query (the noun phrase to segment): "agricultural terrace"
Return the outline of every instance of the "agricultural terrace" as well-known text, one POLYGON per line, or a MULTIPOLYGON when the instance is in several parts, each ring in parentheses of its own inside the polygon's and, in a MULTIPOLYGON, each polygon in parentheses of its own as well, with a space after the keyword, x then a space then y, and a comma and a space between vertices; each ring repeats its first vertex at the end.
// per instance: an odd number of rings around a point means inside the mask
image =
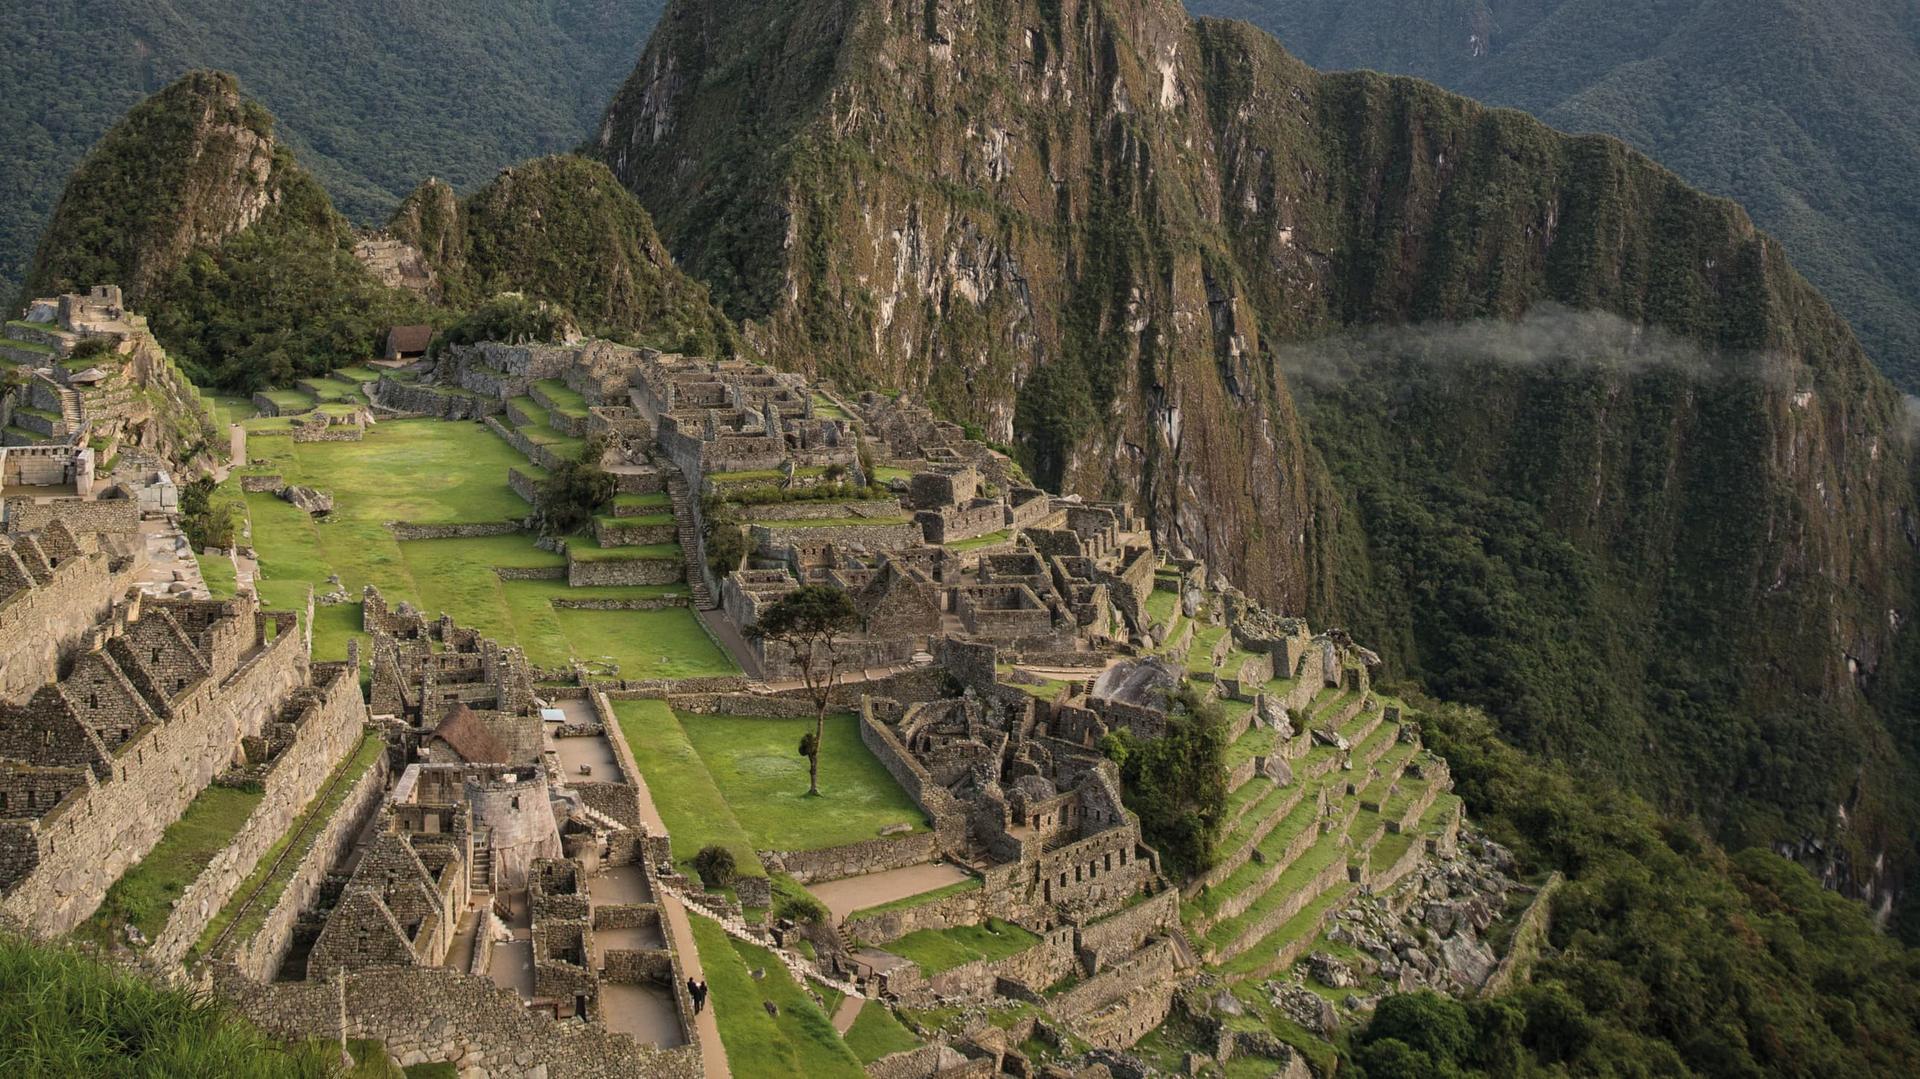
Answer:
MULTIPOLYGON (((495 524, 523 519, 530 507, 506 484, 509 467, 528 467, 525 457, 481 424, 402 419, 368 427, 363 441, 296 443, 289 438, 256 438, 249 441, 250 474, 271 474, 333 495, 335 509, 317 519, 269 493, 244 494, 261 575, 257 588, 268 606, 303 611, 309 585, 318 596, 343 589, 351 602, 317 607, 314 629, 316 659, 344 659, 347 641, 360 632, 360 595, 365 584, 374 584, 393 602, 410 601, 432 616, 444 611, 466 626, 523 648, 536 666, 564 666, 570 661, 615 663, 624 678, 685 677, 736 673, 736 668, 685 607, 650 611, 561 609, 553 600, 657 598, 684 594, 684 586, 569 588, 564 580, 564 557, 537 547, 533 534, 400 541, 388 526, 392 521, 426 525, 495 524), (502 580, 496 568, 551 570, 556 579, 502 580)), ((237 493, 240 473, 227 486, 237 493)))

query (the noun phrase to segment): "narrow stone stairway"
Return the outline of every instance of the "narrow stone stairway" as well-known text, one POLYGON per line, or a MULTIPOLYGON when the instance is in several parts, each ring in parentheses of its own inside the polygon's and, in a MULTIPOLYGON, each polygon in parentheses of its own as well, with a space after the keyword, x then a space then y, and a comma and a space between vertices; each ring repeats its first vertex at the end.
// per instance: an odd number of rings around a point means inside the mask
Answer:
POLYGON ((695 606, 699 610, 711 610, 718 606, 707 584, 702 559, 703 543, 696 523, 692 495, 683 477, 676 471, 668 474, 667 485, 674 513, 678 540, 683 556, 686 581, 695 606))

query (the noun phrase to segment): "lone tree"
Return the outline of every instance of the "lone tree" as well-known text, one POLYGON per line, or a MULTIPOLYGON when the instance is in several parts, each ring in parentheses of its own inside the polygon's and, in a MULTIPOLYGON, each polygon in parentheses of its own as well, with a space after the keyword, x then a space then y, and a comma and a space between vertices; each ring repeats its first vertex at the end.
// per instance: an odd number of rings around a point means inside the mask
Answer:
POLYGON ((823 585, 805 585, 776 602, 746 632, 755 639, 783 644, 791 650, 802 671, 802 680, 816 708, 816 729, 801 740, 799 752, 808 758, 810 771, 809 795, 819 795, 819 751, 824 732, 824 720, 837 682, 841 658, 837 650, 841 641, 857 629, 860 617, 849 595, 841 588, 823 585))

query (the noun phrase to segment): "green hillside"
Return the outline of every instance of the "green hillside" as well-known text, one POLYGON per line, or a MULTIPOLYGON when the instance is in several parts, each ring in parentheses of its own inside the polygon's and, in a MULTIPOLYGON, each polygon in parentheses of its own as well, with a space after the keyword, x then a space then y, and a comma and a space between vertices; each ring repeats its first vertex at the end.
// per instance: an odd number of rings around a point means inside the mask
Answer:
POLYGON ((127 110, 189 69, 218 68, 236 73, 252 95, 284 120, 284 133, 348 218, 358 223, 378 223, 425 177, 437 175, 465 190, 516 160, 575 147, 633 61, 662 4, 655 0, 611 4, 596 0, 481 0, 455 6, 330 0, 293 4, 257 4, 226 0, 74 0, 70 3, 22 6, 9 14, 9 59, 0 75, 0 126, 9 150, 0 157, 0 284, 16 285, 64 181, 90 147, 127 110))
POLYGON ((1492 104, 1523 108, 1564 130, 1616 134, 1707 191, 1733 197, 1785 245, 1795 263, 1847 317, 1878 364, 1907 391, 1920 390, 1920 187, 1912 177, 1920 156, 1920 9, 1903 0, 1858 0, 1840 5, 1801 0, 1375 0, 1190 0, 1195 13, 1247 19, 1276 35, 1292 53, 1321 69, 1367 68, 1419 76, 1492 104))

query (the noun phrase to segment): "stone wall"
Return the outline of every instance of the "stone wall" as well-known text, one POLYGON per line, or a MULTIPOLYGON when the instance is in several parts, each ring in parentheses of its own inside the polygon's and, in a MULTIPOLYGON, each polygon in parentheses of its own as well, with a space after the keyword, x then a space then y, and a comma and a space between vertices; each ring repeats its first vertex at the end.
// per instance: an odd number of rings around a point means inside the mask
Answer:
POLYGON ((112 499, 93 501, 60 500, 41 502, 25 498, 6 499, 4 510, 7 532, 14 533, 37 531, 58 520, 77 535, 85 533, 105 533, 125 536, 139 532, 141 516, 140 504, 134 499, 112 499))
POLYGON ((678 559, 577 560, 570 557, 567 568, 567 579, 570 587, 666 585, 685 582, 684 563, 678 559))
POLYGON ((302 716, 293 740, 272 763, 263 781, 265 794, 238 831, 178 897, 162 930, 155 936, 147 954, 156 961, 168 964, 181 962, 216 915, 224 908, 254 869, 321 789, 340 763, 359 746, 368 719, 357 679, 341 668, 302 716))
POLYGON ((774 551, 792 547, 818 547, 829 545, 841 548, 861 548, 871 551, 892 551, 920 545, 923 538, 921 527, 914 522, 819 526, 761 520, 750 525, 750 543, 754 550, 774 551))
POLYGON ((926 771, 886 725, 875 716, 871 699, 862 699, 858 725, 862 741, 933 824, 937 848, 942 853, 959 853, 967 844, 966 812, 961 803, 926 771))
POLYGON ((110 782, 96 784, 88 773, 87 788, 37 823, 37 867, 0 900, 0 913, 11 914, 40 934, 66 933, 95 912, 108 887, 152 849, 166 829, 229 762, 243 735, 257 735, 290 693, 307 682, 307 657, 300 634, 283 631, 248 658, 242 667, 216 686, 210 679, 173 703, 175 716, 123 745, 117 754, 120 771, 110 782))
POLYGON ((673 543, 677 541, 678 532, 676 524, 670 519, 664 523, 643 523, 645 518, 621 519, 597 518, 594 527, 595 540, 603 547, 638 546, 673 543))
POLYGON ((1508 951, 1480 991, 1482 996, 1491 996, 1504 991, 1528 973, 1551 929, 1551 904, 1553 896, 1564 883, 1565 877, 1556 870, 1541 887, 1516 924, 1510 940, 1508 951))
POLYGON ((510 467, 508 471, 508 485, 514 492, 531 505, 538 502, 539 481, 527 472, 517 467, 510 467))
MULTIPOLYGON (((655 1079, 700 1079, 702 1067, 697 1044, 663 1050, 639 1046, 629 1037, 596 1024, 562 1021, 524 1007, 516 992, 495 986, 490 980, 440 968, 370 970, 345 976, 347 1037, 379 1040, 402 1065, 445 1062, 491 1075, 533 1075, 543 1065, 548 1079, 621 1079, 639 1074, 655 1079)), ((340 1035, 340 986, 338 980, 264 984, 233 974, 216 978, 215 991, 255 1024, 287 1040, 334 1039, 340 1035)))
POLYGON ((403 541, 487 537, 518 534, 523 530, 517 522, 497 522, 454 524, 416 524, 404 522, 389 522, 387 526, 397 540, 403 541))
POLYGON ((222 958, 242 974, 257 981, 271 981, 289 953, 297 920, 314 905, 329 872, 344 859, 359 837, 362 828, 382 803, 390 774, 387 754, 381 753, 364 772, 291 873, 290 878, 256 932, 246 940, 228 940, 222 958))
POLYGON ((807 884, 923 864, 933 860, 939 853, 937 836, 931 832, 918 832, 894 836, 877 838, 829 848, 809 851, 764 851, 759 853, 771 868, 777 866, 803 884, 807 884))
POLYGON ((373 399, 384 408, 447 420, 472 420, 497 414, 502 408, 500 400, 466 393, 450 392, 446 389, 419 383, 402 382, 384 376, 374 387, 373 399))
POLYGON ((789 520, 830 519, 853 517, 898 517, 902 512, 899 502, 894 500, 864 500, 832 501, 828 500, 775 503, 744 507, 743 516, 750 522, 789 520))
POLYGON ((52 579, 44 585, 17 590, 0 601, 0 704, 23 702, 56 676, 59 652, 75 643, 106 615, 129 581, 125 574, 114 574, 107 555, 95 553, 69 559, 54 570, 52 579))

